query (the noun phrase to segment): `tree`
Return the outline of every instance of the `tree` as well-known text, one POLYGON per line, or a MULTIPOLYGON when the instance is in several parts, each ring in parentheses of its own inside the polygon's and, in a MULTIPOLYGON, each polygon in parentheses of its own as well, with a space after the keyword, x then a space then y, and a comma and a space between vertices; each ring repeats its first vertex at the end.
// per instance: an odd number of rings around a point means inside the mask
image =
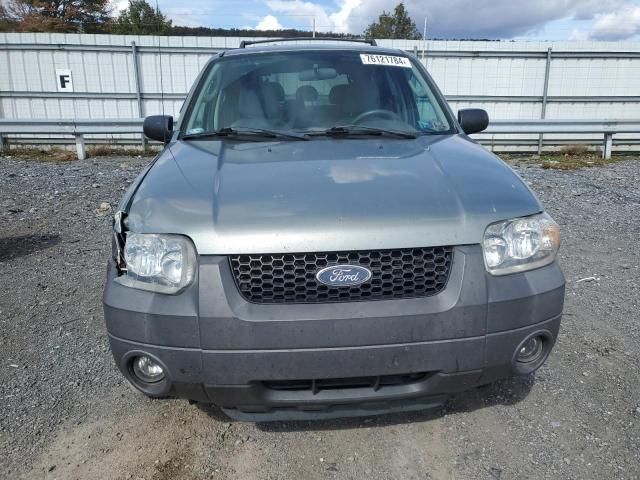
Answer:
POLYGON ((108 31, 111 22, 109 0, 9 0, 3 8, 6 22, 15 26, 18 31, 41 32, 87 32, 92 33, 108 31))
POLYGON ((0 0, 0 32, 9 31, 15 29, 16 26, 15 22, 10 15, 6 8, 0 0))
POLYGON ((147 35, 167 35, 171 33, 172 27, 172 21, 167 19, 165 15, 161 13, 159 9, 155 9, 145 0, 130 0, 128 8, 122 11, 114 25, 113 31, 118 34, 147 35))
POLYGON ((384 11, 379 17, 378 22, 371 23, 365 31, 364 36, 369 38, 392 39, 403 39, 418 40, 423 37, 418 30, 415 23, 408 14, 403 2, 401 2, 395 8, 393 13, 384 11))
MULTIPOLYGON (((307 30, 290 29, 278 30, 259 30, 248 28, 239 29, 233 28, 190 27, 173 25, 171 29, 170 35, 181 36, 202 36, 225 37, 271 37, 284 38, 305 37, 312 38, 312 32, 307 30)), ((316 32, 316 38, 359 38, 359 36, 353 36, 349 34, 332 32, 316 32)))

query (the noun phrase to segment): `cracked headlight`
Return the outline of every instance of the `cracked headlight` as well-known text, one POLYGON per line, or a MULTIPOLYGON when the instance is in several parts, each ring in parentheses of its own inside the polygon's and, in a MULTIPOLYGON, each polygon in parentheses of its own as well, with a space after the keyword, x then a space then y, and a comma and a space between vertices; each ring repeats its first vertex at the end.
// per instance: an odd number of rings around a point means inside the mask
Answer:
POLYGON ((195 278, 197 262, 195 248, 190 240, 184 236, 163 234, 142 234, 127 232, 124 248, 124 262, 126 266, 126 272, 115 280, 125 286, 166 294, 176 294, 191 284, 195 278))
POLYGON ((535 269, 553 263, 560 245, 560 236, 559 227, 548 214, 543 213, 528 217, 518 218, 491 224, 485 231, 483 242, 484 259, 487 270, 493 275, 503 275, 535 269))

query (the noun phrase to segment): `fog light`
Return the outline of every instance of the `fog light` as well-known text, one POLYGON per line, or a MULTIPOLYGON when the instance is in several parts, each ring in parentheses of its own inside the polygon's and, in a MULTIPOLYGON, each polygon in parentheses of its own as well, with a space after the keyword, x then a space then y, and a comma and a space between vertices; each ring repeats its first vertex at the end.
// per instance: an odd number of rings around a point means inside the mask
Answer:
POLYGON ((536 336, 530 338, 521 346, 519 350, 516 358, 517 362, 526 364, 533 363, 539 360, 542 355, 544 351, 544 338, 541 336, 536 336))
POLYGON ((135 358, 133 361, 133 372, 140 381, 148 383, 155 383, 161 381, 165 376, 162 366, 151 358, 143 355, 135 358))

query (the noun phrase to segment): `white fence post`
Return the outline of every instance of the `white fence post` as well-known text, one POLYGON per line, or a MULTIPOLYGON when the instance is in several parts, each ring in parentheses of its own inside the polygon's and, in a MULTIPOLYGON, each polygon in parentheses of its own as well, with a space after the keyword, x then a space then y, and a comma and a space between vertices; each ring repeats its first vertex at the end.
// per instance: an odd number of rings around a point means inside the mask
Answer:
POLYGON ((604 137, 604 141, 603 158, 607 160, 611 159, 613 143, 613 134, 611 133, 605 133, 604 137))
MULTIPOLYGON (((144 107, 142 95, 141 79, 139 61, 138 54, 138 50, 135 42, 131 42, 132 61, 134 78, 134 82, 136 90, 136 94, 138 114, 139 118, 144 118, 144 107)), ((146 150, 147 143, 146 138, 143 133, 141 136, 141 147, 146 150)))
POLYGON ((86 158, 86 151, 84 137, 82 134, 76 134, 75 137, 77 156, 79 160, 85 160, 86 158))
MULTIPOLYGON (((548 98, 549 85, 552 55, 552 49, 550 46, 547 51, 546 63, 545 68, 545 75, 543 89, 543 93, 541 109, 541 114, 540 118, 545 120, 548 98)), ((539 138, 538 149, 538 155, 542 154, 543 145, 544 139, 544 135, 540 134, 539 138)))

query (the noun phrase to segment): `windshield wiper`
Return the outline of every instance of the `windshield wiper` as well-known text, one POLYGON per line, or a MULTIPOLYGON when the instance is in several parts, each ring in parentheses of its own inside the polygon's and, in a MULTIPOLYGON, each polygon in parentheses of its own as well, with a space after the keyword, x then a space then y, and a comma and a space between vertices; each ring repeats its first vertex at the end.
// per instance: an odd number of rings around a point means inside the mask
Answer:
POLYGON ((203 138, 216 137, 253 136, 271 138, 285 138, 299 140, 310 140, 307 135, 290 131, 277 130, 257 128, 241 128, 226 127, 221 129, 213 131, 182 135, 182 139, 186 140, 203 138))
POLYGON ((400 137, 400 138, 413 139, 417 138, 418 132, 405 131, 358 125, 338 125, 320 132, 309 132, 310 135, 323 135, 341 137, 339 136, 360 135, 384 135, 400 137))

